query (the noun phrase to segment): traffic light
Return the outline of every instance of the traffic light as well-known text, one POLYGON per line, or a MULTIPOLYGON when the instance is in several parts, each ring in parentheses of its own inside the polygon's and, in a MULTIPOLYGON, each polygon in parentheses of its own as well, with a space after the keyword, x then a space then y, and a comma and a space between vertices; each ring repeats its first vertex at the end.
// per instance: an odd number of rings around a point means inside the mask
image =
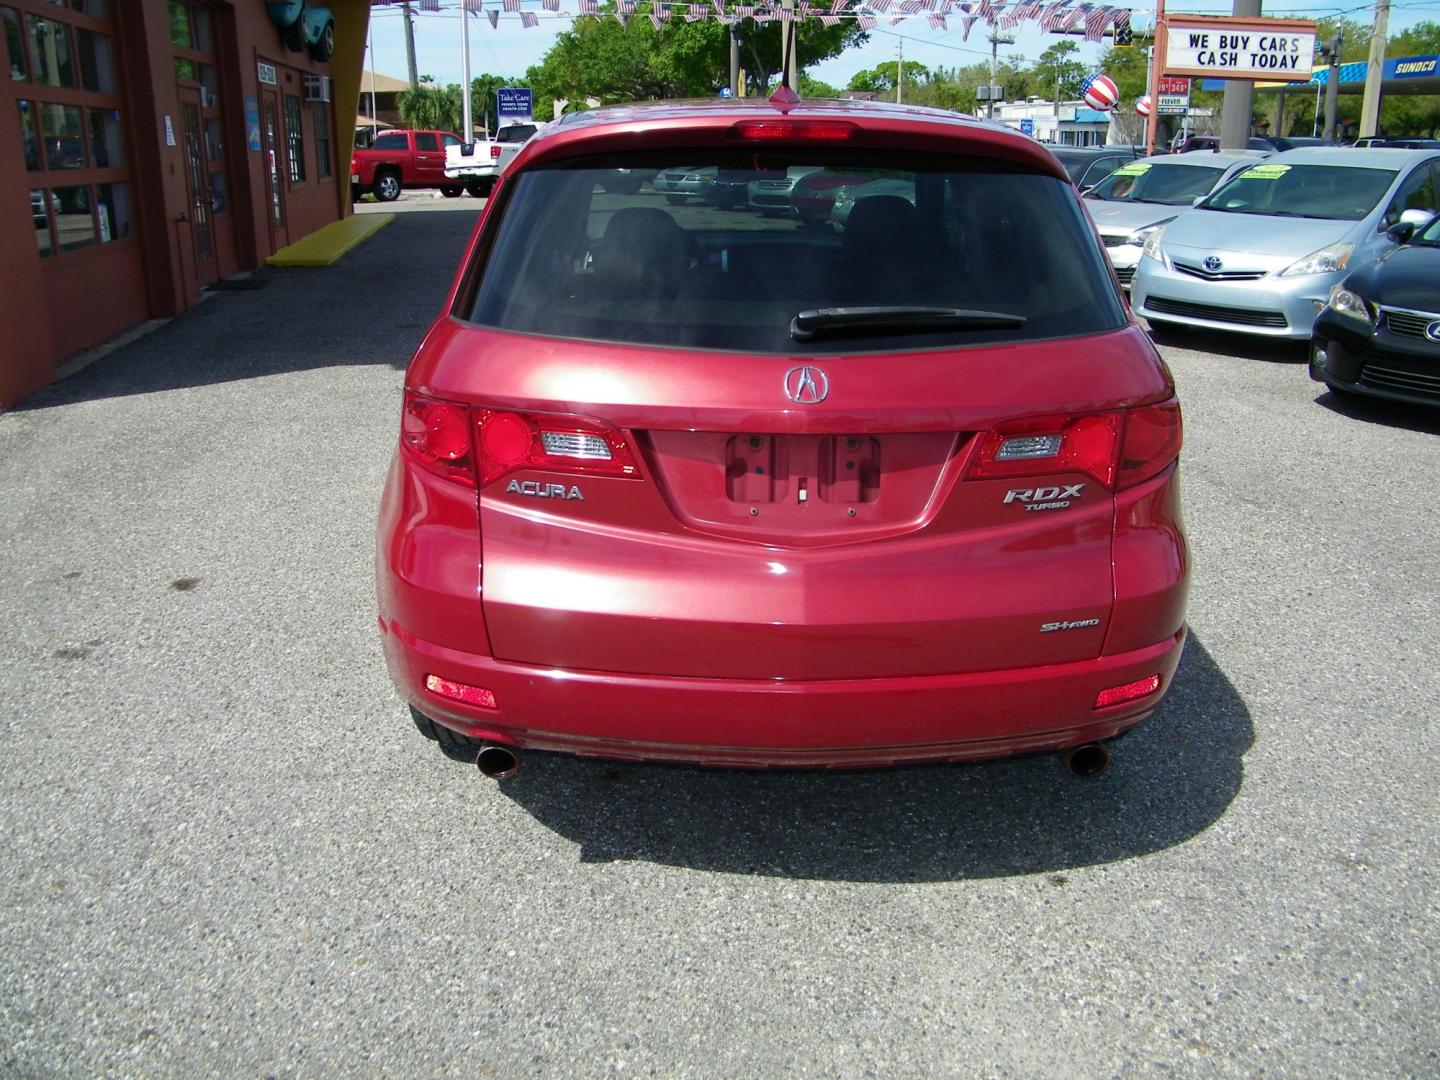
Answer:
POLYGON ((1127 14, 1122 21, 1117 19, 1112 27, 1113 47, 1118 48, 1133 46, 1133 36, 1128 16, 1127 14))

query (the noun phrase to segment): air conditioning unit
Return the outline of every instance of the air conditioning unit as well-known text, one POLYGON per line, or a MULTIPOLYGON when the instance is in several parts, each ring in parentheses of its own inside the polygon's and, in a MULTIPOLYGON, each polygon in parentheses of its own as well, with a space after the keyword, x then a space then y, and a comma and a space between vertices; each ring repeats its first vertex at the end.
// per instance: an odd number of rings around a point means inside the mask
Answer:
POLYGON ((304 86, 304 100, 311 102, 330 102, 332 98, 332 78, 328 76, 305 74, 303 78, 304 86))

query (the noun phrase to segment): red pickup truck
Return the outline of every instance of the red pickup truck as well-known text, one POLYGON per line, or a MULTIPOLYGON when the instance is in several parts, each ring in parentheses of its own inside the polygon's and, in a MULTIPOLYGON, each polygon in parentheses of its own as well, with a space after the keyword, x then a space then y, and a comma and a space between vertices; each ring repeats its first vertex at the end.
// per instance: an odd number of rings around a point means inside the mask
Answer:
POLYGON ((447 181, 445 175, 446 147, 462 143, 460 137, 452 132, 427 130, 394 130, 378 134, 372 148, 355 150, 352 155, 351 175, 352 197, 357 198, 372 191, 380 202, 394 201, 405 188, 439 188, 446 197, 458 197, 464 189, 463 182, 447 181))

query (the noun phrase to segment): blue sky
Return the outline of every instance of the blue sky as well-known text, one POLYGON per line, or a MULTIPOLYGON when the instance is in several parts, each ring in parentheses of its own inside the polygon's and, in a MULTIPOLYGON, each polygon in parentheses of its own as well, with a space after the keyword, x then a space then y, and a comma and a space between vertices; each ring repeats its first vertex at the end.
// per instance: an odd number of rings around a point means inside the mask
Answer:
MULTIPOLYGON (((931 68, 961 66, 988 60, 989 50, 984 23, 976 23, 968 41, 962 41, 959 18, 952 18, 949 31, 930 30, 924 17, 913 17, 891 29, 883 17, 867 44, 807 69, 809 75, 843 88, 854 74, 895 58, 902 34, 906 60, 916 60, 931 68)), ((523 6, 537 11, 539 27, 525 30, 516 15, 503 15, 496 30, 483 17, 470 19, 471 68, 474 75, 484 72, 517 77, 542 59, 557 34, 570 25, 570 20, 542 10, 531 0, 523 6)), ((415 12, 417 64, 420 75, 430 74, 440 83, 460 82, 460 32, 457 0, 443 0, 448 9, 438 13, 415 12)), ((400 78, 407 76, 401 9, 395 5, 371 9, 376 71, 400 78)), ((1264 14, 1302 18, 1321 18, 1345 12, 1351 19, 1372 20, 1374 7, 1336 7, 1294 0, 1295 6, 1276 5, 1264 14)), ((1393 34, 1421 20, 1440 20, 1440 0, 1397 0, 1391 7, 1390 30, 1393 34)), ((1001 57, 1018 52, 1032 60, 1058 38, 1027 24, 1016 29, 1016 43, 999 47, 1001 57)), ((1223 0, 1193 0, 1182 8, 1170 7, 1172 13, 1230 14, 1231 4, 1223 0)), ((1084 63, 1095 64, 1103 48, 1074 36, 1084 63)), ((1133 18, 1137 28, 1152 23, 1151 14, 1137 10, 1133 18)), ((574 12, 577 0, 561 0, 561 8, 574 12)))

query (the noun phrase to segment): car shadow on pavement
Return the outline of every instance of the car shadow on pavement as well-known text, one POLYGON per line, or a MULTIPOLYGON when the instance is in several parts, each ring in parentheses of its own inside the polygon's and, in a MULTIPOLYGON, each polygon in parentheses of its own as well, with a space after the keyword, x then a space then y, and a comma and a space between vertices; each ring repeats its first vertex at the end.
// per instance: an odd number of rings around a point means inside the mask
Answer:
POLYGON ((1155 344, 1234 358, 1281 364, 1300 364, 1308 361, 1308 342, 1188 327, 1182 328, 1151 324, 1150 335, 1155 344))
POLYGON ((384 364, 403 371, 430 324, 439 314, 480 210, 467 213, 409 214, 400 217, 328 268, 267 269, 259 275, 262 287, 217 292, 192 309, 16 405, 18 411, 43 409, 81 402, 188 387, 197 387, 329 367, 384 364))
POLYGON ((1358 421, 1429 434, 1440 434, 1440 411, 1433 407, 1339 393, 1326 389, 1315 398, 1316 403, 1333 412, 1358 421))
POLYGON ((859 882, 919 882, 1043 873, 1112 862, 1164 850, 1198 834, 1221 816, 1241 788, 1244 755, 1254 740, 1248 707, 1193 633, 1170 695, 1158 714, 1114 743, 1111 768, 1094 778, 1069 776, 1056 753, 981 763, 843 772, 789 770, 766 772, 612 763, 553 754, 527 754, 518 776, 501 783, 499 790, 545 826, 580 846, 582 861, 639 860, 706 871, 859 882))

